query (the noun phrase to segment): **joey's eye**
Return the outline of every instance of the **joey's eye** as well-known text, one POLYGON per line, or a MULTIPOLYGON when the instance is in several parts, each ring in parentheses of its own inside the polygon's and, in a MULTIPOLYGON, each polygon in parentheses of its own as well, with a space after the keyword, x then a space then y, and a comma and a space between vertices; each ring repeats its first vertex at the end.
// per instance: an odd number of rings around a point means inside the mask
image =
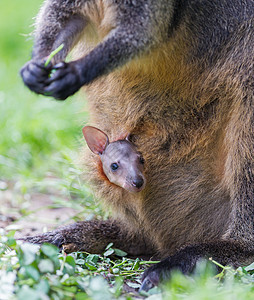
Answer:
POLYGON ((143 157, 141 155, 139 158, 140 163, 143 164, 145 163, 145 161, 143 157))
POLYGON ((110 169, 114 171, 118 169, 119 165, 116 163, 112 163, 110 167, 112 168, 110 169))

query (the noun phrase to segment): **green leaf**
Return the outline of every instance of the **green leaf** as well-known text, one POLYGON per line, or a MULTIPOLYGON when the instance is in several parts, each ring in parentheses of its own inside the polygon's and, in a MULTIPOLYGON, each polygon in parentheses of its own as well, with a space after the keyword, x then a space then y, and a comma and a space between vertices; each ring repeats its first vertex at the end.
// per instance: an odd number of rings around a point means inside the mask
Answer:
POLYGON ((92 278, 88 292, 89 294, 89 296, 91 296, 93 300, 112 300, 112 295, 109 291, 108 286, 106 282, 102 277, 98 276, 93 278, 92 278))
POLYGON ((95 254, 89 254, 86 258, 85 262, 85 266, 92 271, 98 270, 96 269, 98 268, 97 265, 99 257, 99 256, 95 254))
POLYGON ((62 284, 66 286, 76 286, 78 285, 77 278, 79 277, 74 276, 70 276, 67 274, 66 274, 62 277, 61 282, 62 284))
POLYGON ((15 230, 12 230, 10 231, 5 235, 9 238, 14 238, 14 236, 16 232, 15 230))
POLYGON ((69 291, 67 292, 72 293, 76 294, 77 290, 77 287, 75 286, 64 286, 61 288, 65 291, 69 291))
POLYGON ((49 259, 43 259, 39 262, 38 267, 40 271, 40 272, 45 273, 53 273, 54 271, 54 266, 53 262, 49 259))
POLYGON ((244 267, 245 271, 253 271, 254 269, 254 261, 253 263, 249 265, 246 267, 244 267))
POLYGON ((41 292, 35 290, 31 288, 26 285, 24 286, 22 286, 20 290, 19 290, 17 294, 17 298, 20 300, 29 299, 34 300, 38 300, 42 299, 41 296, 41 292))
POLYGON ((136 283, 132 282, 126 282, 127 285, 131 287, 136 289, 139 288, 140 288, 141 284, 136 283))
POLYGON ((137 258, 134 263, 132 269, 134 270, 138 270, 140 265, 140 260, 137 258))
POLYGON ((75 267, 74 267, 67 263, 66 262, 64 266, 63 273, 67 274, 66 273, 69 275, 73 275, 75 272, 75 267))
POLYGON ((86 262, 94 262, 92 263, 97 264, 99 257, 99 255, 93 254, 89 254, 86 258, 86 262))
POLYGON ((84 265, 85 264, 85 260, 83 259, 76 259, 76 264, 80 265, 84 265))
POLYGON ((32 263, 36 259, 36 255, 38 251, 39 248, 38 245, 31 244, 27 243, 21 245, 22 255, 22 264, 24 265, 28 265, 32 263))
POLYGON ((46 256, 50 257, 50 258, 58 255, 59 253, 59 249, 55 246, 51 244, 43 244, 41 248, 41 250, 46 256))
POLYGON ((123 281, 124 283, 123 277, 119 276, 117 276, 115 280, 114 293, 115 297, 118 298, 120 297, 122 291, 123 285, 123 281))
POLYGON ((25 266, 24 269, 26 273, 27 276, 32 278, 33 280, 38 281, 40 277, 40 275, 37 269, 34 267, 30 265, 29 266, 25 266))
POLYGON ((106 256, 106 257, 111 255, 115 252, 114 249, 110 248, 108 250, 104 252, 104 256, 106 256))
POLYGON ((107 250, 113 246, 113 243, 109 243, 106 247, 105 250, 107 250))
POLYGON ((8 247, 12 247, 11 248, 15 247, 17 243, 16 242, 15 238, 14 237, 16 231, 14 230, 12 230, 8 232, 6 236, 7 236, 8 239, 7 242, 8 247))
POLYGON ((69 255, 67 255, 66 259, 66 263, 67 263, 74 268, 75 268, 76 264, 75 259, 74 260, 73 256, 69 255))
POLYGON ((36 290, 41 292, 45 294, 48 294, 50 289, 50 287, 48 281, 44 279, 45 280, 41 280, 37 285, 35 285, 36 290))
POLYGON ((14 238, 10 237, 9 236, 7 243, 8 246, 12 248, 14 246, 16 246, 16 240, 14 238))
POLYGON ((113 268, 112 270, 113 274, 118 274, 120 272, 119 268, 113 268))
POLYGON ((86 300, 90 299, 87 294, 83 292, 80 292, 75 295, 75 300, 86 300))
POLYGON ((86 267, 92 271, 93 271, 97 270, 97 266, 92 262, 86 262, 85 265, 86 267))
POLYGON ((122 257, 127 256, 127 253, 126 252, 119 249, 114 249, 115 256, 116 255, 122 257))

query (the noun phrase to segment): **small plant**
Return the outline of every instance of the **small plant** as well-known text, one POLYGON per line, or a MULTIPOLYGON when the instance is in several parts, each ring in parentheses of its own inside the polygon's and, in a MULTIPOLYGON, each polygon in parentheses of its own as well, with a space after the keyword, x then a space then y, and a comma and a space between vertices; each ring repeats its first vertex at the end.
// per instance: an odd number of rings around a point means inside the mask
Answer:
POLYGON ((113 248, 112 243, 107 246, 103 255, 90 254, 85 252, 78 252, 67 255, 63 252, 60 254, 58 248, 49 244, 42 245, 41 248, 35 245, 26 243, 22 244, 17 243, 13 237, 14 231, 6 234, 2 229, 0 237, 0 300, 11 299, 15 296, 20 299, 116 299, 121 295, 126 294, 126 285, 131 293, 126 299, 136 299, 139 295, 137 290, 140 286, 140 275, 148 265, 154 262, 129 259, 125 257, 126 253, 118 249, 113 248))
POLYGON ((64 44, 61 44, 61 45, 51 52, 46 61, 44 65, 46 67, 47 67, 55 55, 59 52, 64 48, 64 44))
POLYGON ((1 229, 0 236, 0 300, 19 299, 79 299, 99 299, 125 299, 131 300, 149 297, 146 299, 186 299, 190 300, 215 299, 252 299, 254 295, 254 265, 252 264, 247 267, 236 269, 225 267, 213 260, 211 261, 223 270, 216 276, 210 263, 204 262, 199 263, 196 270, 192 276, 185 276, 177 272, 173 274, 170 281, 159 288, 155 288, 146 293, 138 294, 141 275, 145 268, 156 262, 127 258, 125 252, 115 248, 112 242, 107 246, 103 255, 91 254, 84 252, 78 252, 66 255, 53 245, 45 244, 40 247, 30 244, 20 244, 15 241, 13 231, 8 233, 1 229))

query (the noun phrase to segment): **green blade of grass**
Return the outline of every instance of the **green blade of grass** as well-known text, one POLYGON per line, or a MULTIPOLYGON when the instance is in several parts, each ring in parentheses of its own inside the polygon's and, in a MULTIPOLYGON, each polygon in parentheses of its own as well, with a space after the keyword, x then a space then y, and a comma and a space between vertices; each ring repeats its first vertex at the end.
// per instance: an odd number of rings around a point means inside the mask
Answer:
POLYGON ((46 68, 50 62, 55 55, 63 49, 64 45, 63 42, 60 46, 51 52, 44 65, 46 68))

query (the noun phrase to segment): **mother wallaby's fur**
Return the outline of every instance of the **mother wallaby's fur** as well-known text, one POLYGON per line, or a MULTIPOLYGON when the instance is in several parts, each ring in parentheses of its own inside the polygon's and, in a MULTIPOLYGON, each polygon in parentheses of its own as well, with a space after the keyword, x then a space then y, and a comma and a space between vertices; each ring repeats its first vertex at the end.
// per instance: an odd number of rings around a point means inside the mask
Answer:
POLYGON ((110 241, 133 255, 154 254, 165 259, 145 272, 143 289, 147 289, 158 282, 161 277, 166 278, 172 269, 177 268, 185 273, 190 272, 201 257, 212 256, 221 263, 237 265, 248 262, 254 258, 254 117, 253 88, 254 0, 243 1, 237 0, 161 0, 157 1, 111 0, 47 0, 37 19, 33 59, 25 65, 21 72, 24 82, 35 92, 50 95, 59 99, 64 99, 85 85, 91 113, 91 122, 109 134, 110 140, 116 140, 126 132, 131 133, 131 138, 145 158, 146 163, 145 176, 147 180, 145 189, 139 193, 132 194, 106 181, 102 174, 98 157, 87 152, 83 154, 83 162, 89 170, 88 178, 98 196, 112 209, 116 220, 102 222, 94 221, 75 224, 46 234, 28 239, 33 242, 47 241, 64 247, 66 251, 81 250, 100 252, 110 241), (54 59, 55 66, 44 67, 45 57, 63 41, 66 47, 54 59), (75 44, 78 60, 68 63, 60 63, 75 44), (48 79, 48 75, 53 67, 57 71, 48 79))

